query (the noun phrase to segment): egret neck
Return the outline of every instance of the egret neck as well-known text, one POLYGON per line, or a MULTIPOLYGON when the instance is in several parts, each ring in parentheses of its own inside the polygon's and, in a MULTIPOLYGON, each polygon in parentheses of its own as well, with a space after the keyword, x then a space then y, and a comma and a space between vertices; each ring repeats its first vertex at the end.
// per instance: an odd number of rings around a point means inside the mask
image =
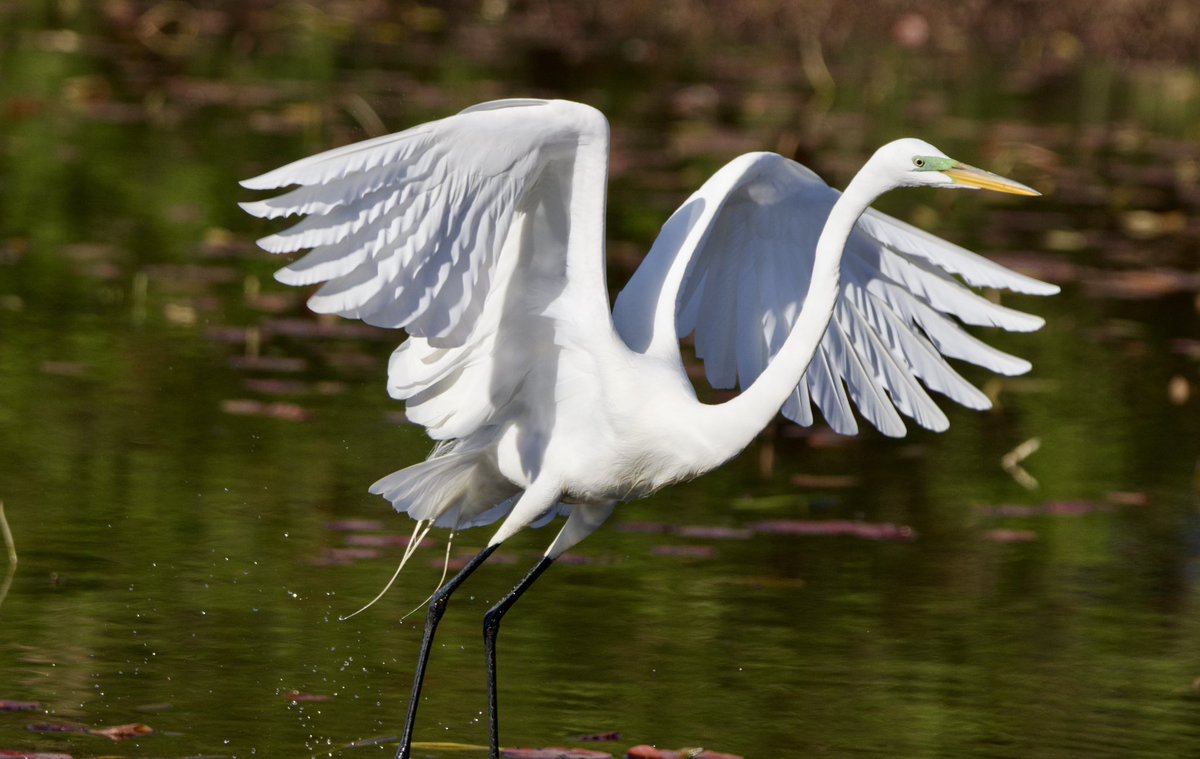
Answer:
POLYGON ((715 466, 733 457, 747 446, 776 415, 800 382, 816 351, 829 323, 839 294, 840 263, 847 242, 857 220, 888 187, 876 175, 872 159, 857 173, 830 211, 816 246, 813 270, 798 318, 780 349, 753 383, 737 396, 723 403, 702 406, 703 412, 697 416, 695 433, 708 441, 712 450, 724 457, 715 466))

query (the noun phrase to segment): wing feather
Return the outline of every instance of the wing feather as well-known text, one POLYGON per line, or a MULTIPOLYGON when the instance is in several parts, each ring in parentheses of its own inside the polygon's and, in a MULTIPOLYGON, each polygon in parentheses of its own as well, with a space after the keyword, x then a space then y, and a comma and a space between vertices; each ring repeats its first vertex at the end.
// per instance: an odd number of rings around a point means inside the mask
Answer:
POLYGON ((846 435, 855 435, 858 431, 858 425, 855 418, 842 381, 842 371, 836 369, 835 356, 831 355, 831 347, 824 339, 814 354, 808 371, 805 376, 813 401, 822 412, 833 431, 846 435))
MULTIPOLYGON (((989 408, 989 399, 951 367, 946 358, 969 362, 1005 376, 1029 371, 1030 363, 992 347, 968 332, 966 326, 1021 332, 1039 329, 1044 320, 981 297, 971 287, 995 288, 1036 295, 1054 294, 1059 288, 1018 273, 880 212, 869 210, 856 225, 846 246, 835 313, 802 380, 781 411, 797 423, 812 424, 814 403, 835 431, 850 435, 858 430, 851 403, 869 422, 887 435, 904 435, 903 414, 927 429, 944 430, 949 422, 927 389, 973 409, 989 408)), ((677 258, 687 262, 676 300, 676 332, 679 337, 694 333, 696 351, 714 388, 748 387, 777 353, 803 308, 817 240, 826 217, 840 195, 806 168, 772 153, 741 155, 720 171, 668 223, 670 244, 657 244, 626 290, 632 295, 617 302, 614 316, 619 329, 635 345, 649 344, 648 350, 672 350, 650 338, 649 309, 641 302, 677 258)))
POLYGON ((846 299, 837 304, 835 317, 849 338, 855 352, 870 366, 879 386, 886 389, 897 409, 905 415, 913 419, 921 426, 931 430, 940 431, 948 428, 948 419, 917 380, 917 372, 912 368, 906 368, 898 356, 893 355, 871 324, 850 299, 846 299))
POLYGON ((924 260, 952 274, 961 276, 967 284, 978 287, 985 287, 1035 295, 1052 295, 1059 292, 1059 287, 1019 273, 916 227, 872 209, 868 209, 858 224, 867 234, 892 250, 924 260))
POLYGON ((895 407, 885 394, 883 376, 871 371, 865 363, 866 358, 859 345, 855 345, 843 329, 841 320, 833 318, 827 329, 823 344, 828 346, 826 352, 831 358, 831 365, 839 367, 850 397, 865 418, 886 435, 893 437, 903 437, 907 430, 895 407))
MULTIPOLYGON (((565 274, 567 251, 564 240, 540 238, 537 266, 516 265, 526 253, 522 240, 533 233, 523 219, 546 211, 545 204, 563 205, 569 197, 574 162, 580 150, 602 150, 607 161, 607 124, 593 108, 563 101, 511 100, 483 104, 441 120, 305 158, 242 183, 246 188, 260 190, 291 188, 278 196, 241 204, 248 213, 266 219, 301 217, 292 226, 261 239, 259 245, 274 254, 310 250, 275 274, 285 285, 321 285, 308 301, 314 311, 360 319, 371 325, 405 329, 409 336, 389 361, 389 394, 407 401, 408 418, 425 426, 436 440, 466 437, 505 411, 538 361, 553 361, 553 330, 535 334, 528 327, 529 319, 547 312, 548 304, 533 278, 565 274), (550 174, 559 185, 546 185, 550 174)), ((400 488, 391 495, 409 500, 418 496, 400 488)), ((604 298, 603 287, 595 286, 595 298, 604 298)), ((579 192, 600 193, 602 188, 586 187, 579 192)))
MULTIPOLYGON (((908 258, 905 254, 889 249, 884 249, 892 255, 879 255, 875 268, 880 274, 902 285, 911 293, 928 303, 936 303, 939 311, 955 316, 964 323, 976 326, 996 327, 1010 331, 1033 331, 1043 326, 1044 321, 1039 317, 1014 310, 988 300, 966 288, 943 271, 921 261, 908 258)), ((864 256, 850 256, 845 269, 861 277, 876 277, 876 271, 863 271, 864 256)))
POLYGON ((848 300, 865 314, 874 336, 881 340, 904 368, 915 378, 919 378, 926 386, 969 408, 980 410, 990 408, 990 402, 986 396, 962 377, 924 336, 901 321, 891 308, 860 288, 856 287, 847 290, 848 300))
POLYGON ((546 101, 525 101, 475 109, 407 130, 306 158, 242 183, 251 190, 301 186, 277 197, 242 204, 248 212, 264 218, 303 215, 297 224, 259 240, 260 247, 277 254, 312 249, 309 254, 282 270, 277 277, 288 284, 327 283, 309 300, 312 310, 357 318, 383 327, 403 327, 412 335, 460 344, 469 333, 487 295, 496 258, 523 195, 536 182, 544 165, 573 137, 568 120, 557 116, 570 106, 560 103, 534 114, 519 106, 548 106, 546 101))

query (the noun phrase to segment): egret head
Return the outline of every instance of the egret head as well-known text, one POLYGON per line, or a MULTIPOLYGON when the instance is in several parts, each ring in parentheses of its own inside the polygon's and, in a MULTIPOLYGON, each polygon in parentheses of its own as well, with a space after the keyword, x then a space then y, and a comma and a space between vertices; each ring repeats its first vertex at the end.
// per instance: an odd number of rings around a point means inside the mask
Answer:
POLYGON ((1041 194, 1030 187, 958 161, 947 156, 933 145, 918 139, 907 138, 888 143, 879 149, 871 161, 896 186, 929 186, 956 189, 984 189, 1013 194, 1036 196, 1041 194))

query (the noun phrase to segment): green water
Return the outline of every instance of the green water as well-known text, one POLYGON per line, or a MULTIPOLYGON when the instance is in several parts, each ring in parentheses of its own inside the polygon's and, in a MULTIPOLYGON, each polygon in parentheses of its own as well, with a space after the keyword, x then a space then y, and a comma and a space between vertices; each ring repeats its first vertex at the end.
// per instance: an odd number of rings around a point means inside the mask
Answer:
MULTIPOLYGON (((364 491, 375 478, 423 458, 430 444, 384 394, 385 360, 400 336, 312 321, 297 294, 269 280, 275 262, 251 245, 272 227, 240 214, 237 180, 311 152, 367 136, 372 114, 395 129, 495 96, 536 93, 589 100, 613 120, 612 281, 621 282, 671 210, 719 164, 748 149, 794 152, 840 185, 879 142, 908 133, 1048 191, 1039 201, 911 192, 883 199, 883 208, 986 253, 1037 265, 1034 274, 1064 284, 1061 297, 1004 300, 1048 318, 1042 332, 994 339, 1036 366, 1029 377, 988 383, 998 409, 984 415, 951 408, 949 433, 849 439, 783 426, 715 474, 628 505, 541 581, 508 618, 500 640, 502 743, 515 746, 574 745, 622 754, 630 745, 701 746, 751 757, 1176 757, 1200 754, 1200 519, 1197 510, 1197 284, 1195 72, 1170 69, 1118 74, 1110 63, 1083 60, 1015 82, 1002 59, 929 57, 897 49, 866 59, 851 45, 825 50, 836 91, 813 90, 786 45, 732 46, 706 55, 607 39, 576 60, 480 21, 469 35, 419 5, 378 24, 294 6, 243 15, 230 9, 182 21, 178 52, 130 19, 61 2, 6 9, 0 49, 0 490, 20 560, 0 607, 0 700, 38 701, 38 712, 0 712, 0 749, 148 757, 390 755, 395 746, 345 747, 400 734, 422 622, 418 607, 440 579, 445 536, 418 552, 402 580, 373 610, 339 622, 383 587, 403 550, 383 538, 407 535, 412 526, 364 491), (782 534, 761 524, 781 520, 843 520, 911 527, 907 542, 782 534), (29 725, 106 726, 145 722, 155 734, 117 745, 92 735, 30 731, 29 725), (1041 445, 1023 464, 1039 487, 1029 491, 1000 466, 1003 455, 1034 437, 1041 445), (578 735, 620 732, 616 743, 574 743, 578 735)), ((481 615, 535 562, 553 534, 544 529, 517 536, 457 595, 438 636, 416 739, 485 743, 481 615)), ((457 535, 452 555, 469 556, 485 542, 486 530, 457 535)))

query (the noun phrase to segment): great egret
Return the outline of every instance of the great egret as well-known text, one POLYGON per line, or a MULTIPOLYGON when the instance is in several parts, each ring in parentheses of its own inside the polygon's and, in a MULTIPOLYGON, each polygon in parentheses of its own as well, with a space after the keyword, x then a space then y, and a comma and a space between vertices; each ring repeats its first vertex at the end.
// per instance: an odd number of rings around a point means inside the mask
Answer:
POLYGON ((421 688, 433 636, 451 594, 505 540, 524 527, 565 514, 566 522, 534 569, 484 617, 492 753, 498 757, 495 644, 501 618, 553 560, 602 525, 618 504, 709 471, 741 452, 779 411, 797 423, 812 424, 814 402, 835 430, 851 435, 858 430, 850 403, 886 436, 905 435, 902 413, 929 430, 944 430, 948 420, 919 383, 973 409, 988 408, 989 400, 950 367, 943 355, 1008 375, 1026 372, 1030 364, 977 341, 952 320, 1022 332, 1037 329, 1044 321, 980 298, 966 284, 1047 296, 1058 290, 868 208, 881 193, 897 187, 979 188, 1037 196, 1026 186, 955 161, 928 143, 906 138, 881 147, 840 194, 800 164, 768 152, 742 155, 718 171, 671 218, 610 312, 605 275, 605 210, 609 129, 601 112, 578 103, 525 99, 484 103, 438 121, 309 157, 241 183, 255 191, 301 185, 287 194, 242 205, 255 217, 308 216, 297 224, 258 242, 273 254, 313 249, 275 275, 289 286, 326 282, 308 301, 312 309, 406 330, 409 336, 390 358, 388 390, 439 444, 427 460, 382 478, 371 487, 426 531, 432 526, 459 529, 503 521, 485 548, 431 598, 399 759, 408 758, 421 688), (741 387, 740 394, 720 404, 701 403, 685 373, 678 341, 692 332, 709 381, 717 388, 741 387))

